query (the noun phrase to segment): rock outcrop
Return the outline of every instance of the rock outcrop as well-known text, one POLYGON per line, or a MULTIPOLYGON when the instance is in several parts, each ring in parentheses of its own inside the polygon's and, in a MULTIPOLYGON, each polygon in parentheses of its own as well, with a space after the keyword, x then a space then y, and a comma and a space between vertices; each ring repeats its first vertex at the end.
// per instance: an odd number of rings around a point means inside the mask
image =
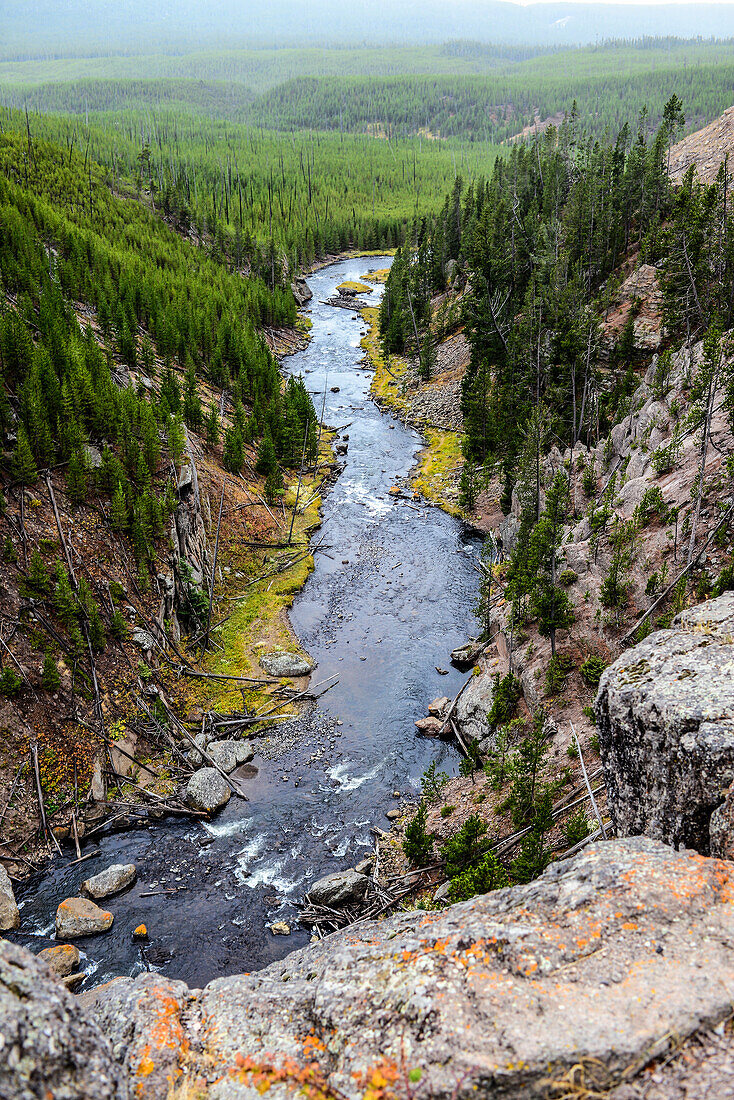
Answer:
POLYGON ((0 863, 0 933, 16 929, 20 924, 20 915, 15 898, 11 880, 4 866, 0 863))
POLYGON ((200 992, 154 974, 118 981, 97 992, 96 1018, 144 1100, 163 1095, 185 1066, 190 1079, 209 1081, 209 1100, 238 1100, 252 1095, 254 1067, 300 1067, 350 1097, 362 1096, 371 1073, 396 1074, 401 1066, 420 1068, 424 1085, 434 1097, 468 1096, 539 1097, 577 1062, 598 1058, 613 1076, 655 1055, 671 1032, 680 1037, 729 1015, 734 985, 734 865, 674 850, 645 837, 596 844, 570 861, 556 863, 531 885, 499 891, 439 912, 409 912, 349 930, 297 952, 256 974, 217 979, 200 992))
POLYGON ((308 897, 311 902, 318 905, 335 906, 343 905, 358 901, 364 897, 369 881, 366 876, 352 869, 348 869, 343 871, 334 873, 314 882, 309 890, 308 897))
POLYGON ((295 300, 298 307, 302 307, 313 298, 313 294, 304 277, 296 276, 291 284, 291 289, 295 300))
POLYGON ((66 991, 46 965, 19 947, 6 941, 0 941, 0 1096, 5 1100, 35 1100, 48 1097, 63 1100, 126 1100, 128 1093, 123 1069, 115 1060, 108 1042, 72 995, 66 991))
POLYGON ((704 853, 710 852, 710 818, 734 778, 734 593, 729 593, 679 614, 670 629, 658 631, 623 654, 601 677, 596 706, 601 752, 611 814, 619 836, 643 834, 704 853))

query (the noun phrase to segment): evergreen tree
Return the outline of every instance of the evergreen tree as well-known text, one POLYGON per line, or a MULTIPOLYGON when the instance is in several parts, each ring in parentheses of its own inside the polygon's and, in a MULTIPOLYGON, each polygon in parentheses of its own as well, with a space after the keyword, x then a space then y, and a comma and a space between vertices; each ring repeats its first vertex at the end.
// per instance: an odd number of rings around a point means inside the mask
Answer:
POLYGON ((60 678, 56 661, 51 653, 47 652, 45 655, 42 676, 42 681, 44 689, 50 692, 54 692, 58 690, 60 686, 60 678))
POLYGON ((225 431, 223 451, 223 464, 226 470, 232 473, 240 473, 242 469, 244 461, 244 446, 241 433, 236 426, 225 431))
POLYGON ((76 450, 72 453, 67 467, 66 476, 67 492, 73 503, 80 504, 86 500, 88 491, 87 465, 82 451, 76 450))
POLYGON ((17 439, 11 462, 11 470, 14 478, 22 485, 29 486, 37 480, 38 473, 25 429, 21 425, 18 430, 17 439))
POLYGON ((28 584, 35 592, 46 593, 50 590, 50 579, 42 558, 38 550, 34 549, 30 558, 28 574, 28 584))

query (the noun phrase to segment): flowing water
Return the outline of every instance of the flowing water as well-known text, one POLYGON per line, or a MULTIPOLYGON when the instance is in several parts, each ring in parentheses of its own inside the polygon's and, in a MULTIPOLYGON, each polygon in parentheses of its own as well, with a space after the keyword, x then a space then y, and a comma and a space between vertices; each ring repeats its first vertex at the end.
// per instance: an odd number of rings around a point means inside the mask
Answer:
POLYGON ((315 877, 353 865, 374 849, 373 826, 387 828, 386 811, 398 804, 392 792, 414 799, 425 767, 435 758, 450 773, 458 761, 453 747, 416 736, 414 723, 435 695, 454 695, 463 678, 449 663, 449 652, 472 632, 478 576, 472 562, 480 547, 457 520, 424 503, 388 495, 391 485, 409 473, 420 447, 419 435, 379 409, 369 398, 370 372, 361 368, 361 316, 322 304, 338 284, 389 264, 389 257, 340 261, 311 276, 313 336, 308 348, 285 361, 286 372, 303 375, 318 413, 326 393, 324 420, 349 436, 344 469, 325 500, 315 569, 295 602, 290 619, 305 649, 317 663, 314 682, 336 674, 340 682, 298 720, 278 727, 270 738, 257 741, 254 765, 244 783, 250 801, 233 798, 211 824, 168 822, 102 837, 101 854, 74 868, 59 860, 17 891, 24 932, 13 937, 35 952, 52 943, 55 910, 62 898, 75 894, 81 881, 114 862, 135 862, 139 880, 130 890, 106 903, 116 917, 110 933, 76 942, 85 954, 86 986, 152 966, 195 987, 224 974, 256 970, 308 941, 308 933, 296 927, 289 937, 271 934, 273 920, 295 920, 295 903, 315 877), (151 940, 143 955, 130 933, 141 922, 147 925, 151 940), (176 891, 145 898, 142 894, 154 890, 176 891))

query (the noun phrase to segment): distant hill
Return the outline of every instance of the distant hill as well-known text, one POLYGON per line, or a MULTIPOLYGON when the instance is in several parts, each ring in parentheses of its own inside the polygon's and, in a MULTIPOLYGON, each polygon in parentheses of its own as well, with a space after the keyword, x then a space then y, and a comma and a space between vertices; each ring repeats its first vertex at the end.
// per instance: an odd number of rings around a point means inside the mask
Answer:
POLYGON ((727 37, 734 34, 734 4, 669 4, 651 5, 544 3, 522 6, 497 0, 392 0, 353 0, 348 6, 335 0, 277 0, 256 4, 249 0, 165 0, 155 5, 146 0, 33 0, 19 5, 16 0, 0 0, 1 56, 33 56, 90 51, 167 49, 172 51, 205 43, 233 46, 235 41, 288 42, 434 42, 456 36, 485 41, 555 45, 590 43, 608 38, 675 35, 682 37, 727 37))

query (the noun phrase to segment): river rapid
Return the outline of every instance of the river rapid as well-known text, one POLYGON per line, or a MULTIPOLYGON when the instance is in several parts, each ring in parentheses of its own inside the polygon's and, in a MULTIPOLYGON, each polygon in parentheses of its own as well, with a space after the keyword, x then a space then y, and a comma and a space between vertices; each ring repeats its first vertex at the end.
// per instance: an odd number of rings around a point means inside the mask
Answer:
MULTIPOLYGON (((82 880, 114 862, 137 864, 138 881, 129 891, 104 903, 116 917, 109 933, 76 941, 83 953, 87 988, 118 975, 156 968, 197 988, 217 976, 259 969, 307 942, 310 934, 296 927, 290 936, 275 936, 268 926, 277 920, 295 921, 295 903, 316 877, 353 865, 374 849, 373 827, 387 828, 386 812, 419 792, 422 772, 434 758, 448 773, 455 773, 459 759, 452 746, 417 737, 414 723, 435 695, 454 695, 463 678, 449 663, 449 652, 473 631, 478 577, 473 561, 480 546, 459 521, 422 502, 389 495, 389 489, 412 469, 421 443, 418 434, 378 408, 369 395, 370 372, 363 367, 359 340, 365 322, 351 311, 323 304, 339 283, 391 264, 388 256, 336 262, 310 277, 312 338, 307 348, 284 361, 285 373, 302 374, 319 413, 326 393, 324 420, 350 438, 343 471, 325 499, 315 569, 294 604, 290 620, 304 648, 317 663, 313 682, 336 675, 340 682, 304 714, 255 742, 254 766, 243 783, 250 801, 233 798, 209 825, 176 820, 102 837, 96 844, 101 854, 74 868, 59 859, 17 890, 23 931, 11 937, 35 952, 53 943, 54 912, 63 898, 76 894, 82 880), (143 949, 130 936, 139 923, 146 923, 151 942, 143 949)), ((376 303, 382 291, 378 286, 369 298, 376 303)))

